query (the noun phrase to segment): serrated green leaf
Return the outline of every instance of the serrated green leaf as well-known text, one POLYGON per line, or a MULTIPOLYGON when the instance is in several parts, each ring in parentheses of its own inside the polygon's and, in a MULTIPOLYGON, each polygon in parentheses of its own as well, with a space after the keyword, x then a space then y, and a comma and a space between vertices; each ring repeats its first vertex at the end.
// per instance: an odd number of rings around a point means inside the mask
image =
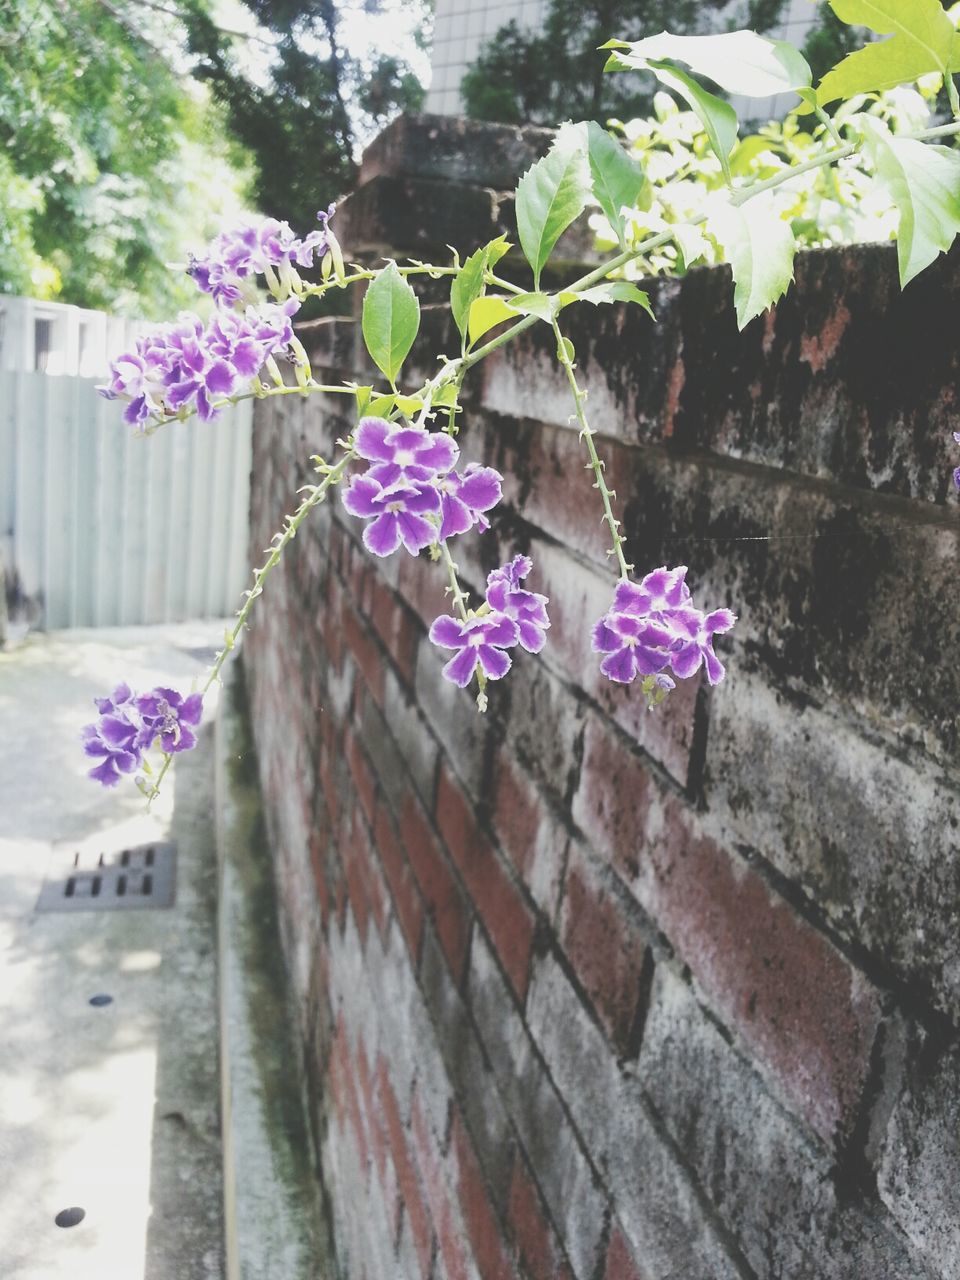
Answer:
POLYGON ((516 194, 516 212, 518 231, 522 249, 533 270, 535 286, 538 290, 541 272, 560 236, 583 211, 590 193, 590 179, 585 126, 568 124, 561 127, 548 154, 530 168, 519 181, 516 194))
POLYGON ((588 156, 593 193, 615 231, 622 249, 626 248, 626 224, 621 211, 624 207, 632 208, 637 205, 646 184, 646 178, 640 165, 604 128, 595 122, 589 122, 587 129, 588 156))
POLYGON ((398 395, 395 400, 396 405, 404 415, 410 416, 422 409, 424 402, 422 396, 416 396, 398 395))
POLYGON ((366 412, 368 416, 381 417, 386 417, 394 408, 396 397, 391 394, 377 397, 371 400, 367 407, 366 412))
POLYGON ((484 296, 474 300, 470 309, 468 323, 469 342, 474 343, 488 331, 506 319, 516 320, 517 313, 504 298, 497 296, 484 296))
POLYGON ((715 200, 708 209, 707 227, 722 247, 726 261, 730 263, 735 284, 734 300, 740 329, 779 299, 792 281, 796 242, 789 224, 780 218, 772 196, 760 195, 739 206, 715 200))
POLYGON ((897 240, 901 285, 905 285, 951 246, 960 229, 960 154, 948 148, 895 137, 880 120, 862 115, 858 121, 862 127, 866 149, 876 168, 877 178, 886 188, 900 212, 900 223, 897 240))
POLYGON ((562 363, 566 358, 572 365, 575 361, 576 353, 574 345, 570 339, 562 336, 559 344, 558 342, 558 358, 562 363))
POLYGON ((891 39, 870 44, 850 54, 824 76, 817 89, 817 100, 822 105, 838 98, 848 99, 860 93, 880 91, 911 82, 932 71, 947 74, 956 57, 957 45, 954 25, 938 0, 830 0, 831 6, 842 22, 865 26, 880 35, 889 35, 891 39))
POLYGON ((466 336, 468 318, 471 304, 483 292, 485 271, 489 270, 508 252, 511 247, 505 236, 501 235, 473 253, 464 263, 451 285, 451 309, 456 324, 462 336, 466 336))
POLYGON ((454 382, 448 382, 438 389, 434 395, 431 403, 436 407, 448 407, 456 404, 458 396, 458 388, 454 382))
POLYGON ((364 297, 362 313, 362 332, 367 349, 374 362, 390 382, 394 383, 401 367, 415 340, 420 324, 419 302, 411 286, 400 274, 395 263, 389 263, 370 284, 364 297))
POLYGON ((597 305, 619 302, 631 302, 641 306, 651 317, 655 319, 647 294, 628 281, 606 281, 581 292, 575 293, 565 292, 560 295, 562 305, 567 305, 568 301, 582 300, 597 305))
POLYGON ((665 32, 633 42, 621 57, 628 65, 642 67, 654 62, 685 62, 695 74, 707 77, 728 92, 750 97, 765 97, 811 85, 811 71, 802 54, 787 42, 768 39, 748 29, 706 36, 680 36, 665 32))
POLYGON ((730 105, 705 89, 687 73, 666 62, 649 62, 647 66, 665 86, 680 94, 701 120, 711 147, 720 162, 727 184, 732 181, 729 156, 737 140, 739 126, 736 113, 730 105))
POLYGON ((556 315, 561 305, 558 299, 542 293, 537 292, 513 295, 507 300, 510 309, 521 315, 534 315, 549 323, 556 315))
POLYGON ((688 224, 678 223, 670 227, 674 239, 683 261, 682 265, 684 270, 688 269, 707 254, 710 247, 699 227, 688 224))

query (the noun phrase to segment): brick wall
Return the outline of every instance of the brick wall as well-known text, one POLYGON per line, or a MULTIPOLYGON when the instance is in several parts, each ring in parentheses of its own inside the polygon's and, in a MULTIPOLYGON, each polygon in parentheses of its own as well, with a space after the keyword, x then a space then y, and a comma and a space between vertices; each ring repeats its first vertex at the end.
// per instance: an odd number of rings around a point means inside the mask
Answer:
MULTIPOLYGON (((467 696, 444 682, 425 628, 445 607, 441 576, 426 556, 375 562, 361 549, 358 524, 332 503, 301 533, 268 587, 245 651, 289 964, 294 974, 321 1168, 343 1280, 747 1280, 920 1280, 960 1276, 960 897, 956 506, 947 491, 960 359, 955 341, 960 259, 955 254, 899 295, 892 251, 871 248, 802 256, 797 285, 775 313, 737 334, 726 272, 705 270, 652 289, 660 326, 617 308, 572 317, 572 335, 637 567, 686 562, 698 601, 739 611, 723 686, 687 685, 651 714, 636 695, 598 679, 587 633, 612 593, 604 536, 548 338, 533 329, 474 376, 460 445, 507 475, 506 500, 492 531, 457 547, 465 579, 480 589, 486 572, 519 549, 534 557, 533 588, 550 594, 553 626, 540 659, 522 653, 481 718, 467 696)), ((283 399, 257 408, 252 543, 259 550, 292 506, 312 451, 332 456, 343 404, 283 399)), ((355 326, 345 321, 304 331, 318 367, 335 378, 368 376, 355 326)), ((426 310, 420 364, 455 346, 447 313, 426 310)))

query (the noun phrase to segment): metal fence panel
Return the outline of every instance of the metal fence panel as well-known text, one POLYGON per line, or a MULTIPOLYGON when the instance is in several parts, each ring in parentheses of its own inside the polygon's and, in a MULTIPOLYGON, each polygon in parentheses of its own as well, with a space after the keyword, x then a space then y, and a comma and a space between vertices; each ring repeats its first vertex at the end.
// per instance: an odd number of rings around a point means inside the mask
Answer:
POLYGON ((20 597, 36 604, 45 629, 169 622, 232 614, 249 576, 246 563, 252 411, 249 401, 225 412, 216 423, 171 423, 149 438, 139 438, 122 422, 120 407, 97 396, 95 379, 49 376, 41 372, 0 370, 0 552, 9 582, 16 581, 20 597))

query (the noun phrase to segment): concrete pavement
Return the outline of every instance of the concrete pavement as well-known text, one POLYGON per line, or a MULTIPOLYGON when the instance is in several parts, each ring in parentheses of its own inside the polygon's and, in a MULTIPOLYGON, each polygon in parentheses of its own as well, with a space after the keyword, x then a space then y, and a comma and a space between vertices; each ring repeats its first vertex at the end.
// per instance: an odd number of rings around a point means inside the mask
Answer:
POLYGON ((34 636, 13 653, 0 654, 0 1278, 12 1280, 221 1280, 224 1263, 218 1060, 213 724, 216 699, 208 698, 198 750, 182 756, 150 815, 132 784, 108 791, 87 780, 77 734, 96 713, 92 701, 124 679, 140 690, 165 682, 186 691, 205 668, 223 630, 220 624, 34 636), (166 838, 179 845, 175 907, 124 912, 36 913, 36 899, 57 847, 108 851, 166 838), (56 1216, 73 1207, 85 1211, 78 1226, 57 1227, 56 1216), (97 994, 113 997, 109 1003, 90 1005, 97 994))

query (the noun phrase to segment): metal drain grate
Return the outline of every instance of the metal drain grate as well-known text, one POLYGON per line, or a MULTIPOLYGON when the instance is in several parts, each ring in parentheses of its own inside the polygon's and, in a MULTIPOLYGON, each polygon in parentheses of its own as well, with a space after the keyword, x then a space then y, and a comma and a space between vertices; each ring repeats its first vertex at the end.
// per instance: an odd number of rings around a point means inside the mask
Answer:
POLYGON ((36 911, 98 911, 164 908, 174 904, 176 845, 171 842, 132 846, 110 853, 74 853, 53 869, 45 881, 36 907, 36 911))

